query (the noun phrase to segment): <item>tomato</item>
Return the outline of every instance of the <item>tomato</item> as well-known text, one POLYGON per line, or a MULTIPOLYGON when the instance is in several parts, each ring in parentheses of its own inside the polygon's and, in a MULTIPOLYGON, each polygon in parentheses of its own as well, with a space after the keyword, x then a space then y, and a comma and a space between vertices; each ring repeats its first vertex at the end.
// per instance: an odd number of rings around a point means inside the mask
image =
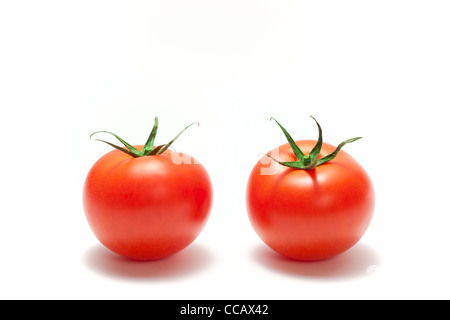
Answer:
POLYGON ((273 250, 286 257, 297 260, 319 260, 329 258, 344 252, 358 242, 368 227, 373 215, 375 201, 373 185, 368 175, 361 165, 347 153, 331 145, 321 141, 321 130, 318 123, 320 135, 319 142, 311 140, 293 140, 280 124, 289 142, 272 150, 254 166, 248 180, 246 195, 247 208, 249 219, 258 236, 273 250), (298 159, 295 146, 311 155, 315 147, 318 162, 333 153, 332 159, 310 169, 298 169, 298 159), (322 145, 318 152, 317 144, 322 145), (333 154, 337 149, 338 153, 333 154))
MULTIPOLYGON (((119 147, 103 156, 93 165, 88 174, 83 188, 83 202, 86 218, 94 234, 102 244, 117 254, 136 260, 151 260, 164 258, 180 251, 193 242, 206 224, 212 204, 212 185, 206 169, 192 157, 166 149, 163 153, 140 156, 130 156, 130 150, 140 152, 144 150, 145 146, 131 146, 127 144, 128 149, 123 150, 119 147)), ((151 147, 147 150, 161 150, 160 146, 156 148, 151 147)))

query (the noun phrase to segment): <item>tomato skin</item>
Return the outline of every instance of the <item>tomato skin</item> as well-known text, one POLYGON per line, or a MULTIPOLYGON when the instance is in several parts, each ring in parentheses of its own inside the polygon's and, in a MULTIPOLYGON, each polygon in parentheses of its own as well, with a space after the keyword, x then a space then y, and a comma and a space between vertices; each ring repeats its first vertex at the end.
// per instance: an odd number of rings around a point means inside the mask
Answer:
MULTIPOLYGON (((213 193, 210 177, 204 167, 192 158, 182 154, 175 154, 168 150, 159 155, 134 158, 118 150, 113 150, 102 157, 94 164, 87 176, 83 191, 83 203, 86 217, 93 232, 102 244, 119 255, 136 260, 151 260, 160 259, 175 254, 193 242, 206 224, 211 209, 213 193), (172 159, 190 159, 190 163, 181 163, 172 159)), ((141 151, 143 146, 135 146, 141 151)))
MULTIPOLYGON (((262 158, 254 167, 248 180, 246 196, 247 208, 249 219, 258 236, 271 248, 282 255, 295 260, 319 260, 329 258, 344 252, 358 242, 368 227, 373 215, 375 200, 373 187, 367 172, 348 154, 342 149, 334 159, 311 170, 300 170, 280 165, 266 157, 262 158), (270 167, 276 169, 270 174, 270 167)), ((296 158, 289 143, 272 150, 269 154, 281 161, 295 161, 296 158)), ((310 140, 295 141, 307 155, 317 142, 310 140)), ((319 158, 327 155, 336 150, 334 146, 324 143, 319 158)))

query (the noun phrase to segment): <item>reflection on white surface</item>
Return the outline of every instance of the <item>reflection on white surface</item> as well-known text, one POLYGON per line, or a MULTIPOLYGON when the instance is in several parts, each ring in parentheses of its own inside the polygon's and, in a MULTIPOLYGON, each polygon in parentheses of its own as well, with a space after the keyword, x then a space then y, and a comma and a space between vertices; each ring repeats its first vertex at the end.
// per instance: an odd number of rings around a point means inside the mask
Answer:
POLYGON ((330 280, 346 279, 350 278, 366 276, 373 273, 381 268, 382 261, 380 256, 376 250, 364 243, 359 243, 347 251, 339 255, 329 259, 317 261, 297 261, 285 258, 264 245, 256 247, 253 253, 254 259, 264 266, 274 271, 293 276, 300 277, 330 280))
POLYGON ((88 249, 84 257, 84 263, 92 270, 100 274, 114 278, 122 278, 125 280, 137 280, 141 281, 146 279, 159 280, 174 279, 191 275, 196 272, 200 272, 212 262, 212 256, 208 249, 194 243, 180 252, 172 256, 163 259, 151 261, 137 261, 128 259, 111 252, 100 244, 94 246, 88 249))

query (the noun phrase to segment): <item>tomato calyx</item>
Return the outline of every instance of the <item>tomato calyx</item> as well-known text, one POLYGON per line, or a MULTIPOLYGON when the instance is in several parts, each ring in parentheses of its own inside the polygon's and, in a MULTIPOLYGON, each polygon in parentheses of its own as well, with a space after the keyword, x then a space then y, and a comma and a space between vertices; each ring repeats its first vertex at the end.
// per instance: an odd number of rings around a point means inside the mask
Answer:
POLYGON ((282 162, 272 157, 271 155, 267 154, 265 155, 280 164, 289 167, 297 169, 306 170, 310 170, 327 162, 335 158, 343 146, 349 143, 353 142, 362 138, 363 137, 357 137, 350 139, 344 141, 339 144, 335 151, 328 155, 319 159, 319 155, 322 147, 323 142, 322 133, 322 129, 320 125, 314 117, 310 116, 316 123, 319 131, 319 136, 316 144, 308 155, 304 154, 287 131, 273 116, 270 120, 274 120, 276 122, 283 132, 296 157, 297 160, 295 161, 282 162))
POLYGON ((199 125, 199 123, 197 122, 192 123, 186 127, 167 144, 159 145, 155 147, 154 144, 158 128, 158 117, 155 117, 154 125, 150 134, 141 152, 114 133, 107 131, 98 131, 91 134, 90 139, 94 135, 98 133, 107 133, 112 135, 126 147, 121 147, 109 142, 104 140, 96 139, 95 140, 103 142, 131 156, 135 158, 154 155, 160 155, 169 148, 172 144, 184 131, 190 127, 195 124, 199 125))

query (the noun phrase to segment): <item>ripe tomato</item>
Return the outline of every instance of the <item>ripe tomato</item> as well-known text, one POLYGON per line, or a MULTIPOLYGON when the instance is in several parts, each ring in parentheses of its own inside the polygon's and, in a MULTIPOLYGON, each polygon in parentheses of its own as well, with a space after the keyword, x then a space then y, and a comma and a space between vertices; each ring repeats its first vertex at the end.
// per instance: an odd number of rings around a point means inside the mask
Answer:
POLYGON ((368 227, 374 211, 374 190, 370 179, 365 170, 347 153, 339 150, 344 144, 360 138, 351 139, 340 145, 336 154, 336 147, 322 142, 320 125, 319 129, 321 149, 316 147, 318 142, 310 140, 294 141, 280 125, 289 142, 271 151, 255 165, 249 177, 246 196, 249 219, 254 229, 261 239, 271 248, 282 255, 295 260, 317 260, 329 258, 345 251, 358 242, 368 227), (294 151, 293 144, 311 156, 315 148, 318 162, 333 153, 334 158, 310 169, 298 169, 298 155, 294 151))
MULTIPOLYGON (((88 173, 83 190, 83 203, 88 223, 96 236, 103 245, 120 255, 137 260, 151 260, 163 258, 182 250, 195 240, 205 225, 212 205, 212 185, 208 174, 204 167, 191 157, 165 149, 163 153, 138 156, 132 156, 115 146, 118 150, 114 150, 106 154, 95 163, 88 173)), ((127 150, 142 152, 146 146, 131 146, 127 144, 127 150)), ((161 146, 153 148, 153 144, 148 150, 161 150, 161 146)))

